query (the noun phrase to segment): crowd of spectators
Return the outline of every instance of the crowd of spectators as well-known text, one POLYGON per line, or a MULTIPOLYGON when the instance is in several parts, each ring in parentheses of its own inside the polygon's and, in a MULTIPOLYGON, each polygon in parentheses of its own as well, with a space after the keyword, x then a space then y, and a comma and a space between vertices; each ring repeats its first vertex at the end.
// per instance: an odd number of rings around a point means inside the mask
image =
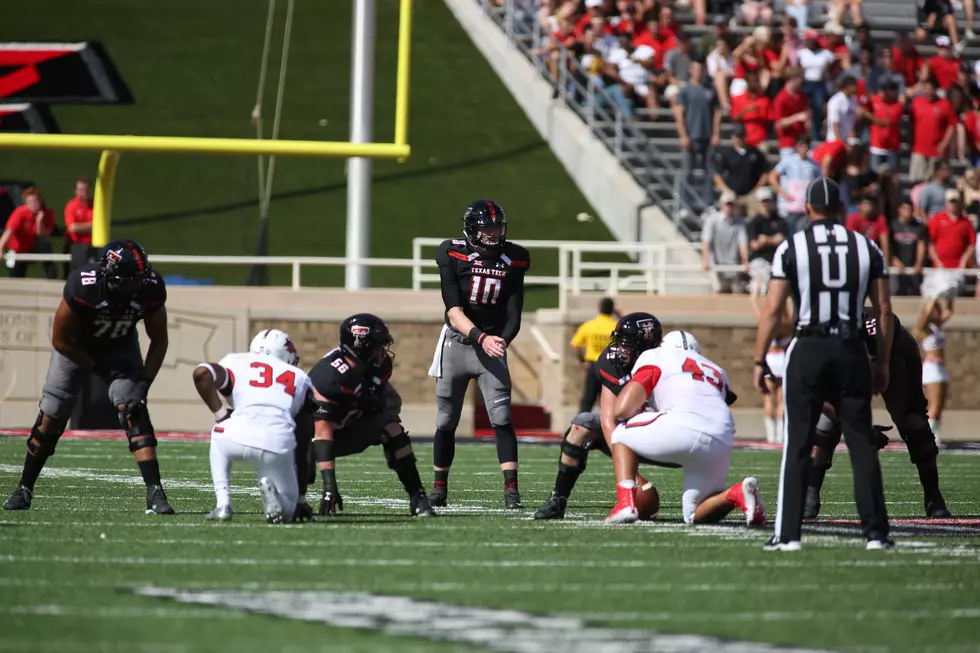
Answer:
MULTIPOLYGON (((21 205, 17 206, 12 201, 4 204, 14 207, 6 218, 0 238, 0 256, 6 260, 10 277, 26 277, 30 262, 16 261, 3 256, 8 252, 19 254, 49 254, 54 252, 52 238, 63 237, 63 253, 69 253, 73 245, 90 246, 92 241, 92 214, 93 204, 91 180, 83 177, 76 180, 74 187, 74 195, 66 204, 63 211, 63 223, 57 225, 54 211, 46 204, 39 189, 34 186, 27 187, 20 194, 21 205)), ((54 263, 46 262, 42 264, 46 279, 55 279, 59 277, 58 270, 54 263)), ((65 264, 62 269, 61 278, 67 278, 69 265, 65 264)), ((6 194, 5 189, 0 189, 0 193, 6 194)))
POLYGON ((717 288, 724 293, 764 289, 773 252, 779 241, 804 227, 803 189, 820 174, 839 180, 847 200, 846 227, 870 236, 902 274, 896 275, 895 290, 901 294, 918 294, 927 268, 973 267, 976 233, 980 215, 980 155, 980 65, 959 58, 972 37, 973 2, 964 3, 967 29, 960 34, 950 0, 918 0, 918 28, 912 33, 899 32, 885 42, 874 39, 860 0, 831 0, 824 16, 812 15, 809 0, 788 0, 779 7, 767 0, 541 0, 538 20, 553 36, 539 52, 556 78, 562 64, 582 83, 603 89, 604 101, 614 104, 631 120, 658 121, 672 115, 682 153, 682 173, 712 208, 702 218, 704 268, 720 264, 744 266, 744 273, 716 274, 717 288), (676 21, 675 9, 690 6, 696 25, 713 25, 695 40, 676 21), (950 159, 968 170, 959 180, 952 177, 950 159), (732 122, 731 138, 722 138, 723 122, 732 122), (816 20, 826 21, 820 30, 809 27, 816 20), (903 193, 903 175, 912 189, 903 193))

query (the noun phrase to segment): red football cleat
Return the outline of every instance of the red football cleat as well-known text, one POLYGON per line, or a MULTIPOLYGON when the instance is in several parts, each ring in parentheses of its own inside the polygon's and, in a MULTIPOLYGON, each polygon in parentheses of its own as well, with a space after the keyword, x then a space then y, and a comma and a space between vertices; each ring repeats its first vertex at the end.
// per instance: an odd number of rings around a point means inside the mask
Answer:
POLYGON ((605 524, 628 524, 637 521, 639 514, 636 504, 636 487, 627 488, 617 485, 617 502, 605 520, 605 524))

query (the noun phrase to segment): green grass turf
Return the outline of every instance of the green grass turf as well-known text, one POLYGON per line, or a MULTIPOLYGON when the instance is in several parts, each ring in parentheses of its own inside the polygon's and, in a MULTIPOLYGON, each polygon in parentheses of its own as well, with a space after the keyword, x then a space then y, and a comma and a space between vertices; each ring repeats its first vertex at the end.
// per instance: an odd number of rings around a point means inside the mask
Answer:
MULTIPOLYGON (((509 212, 512 240, 547 238, 605 240, 611 237, 601 221, 581 223, 574 218, 580 211, 595 213, 441 0, 415 2, 409 140, 414 152, 406 163, 374 163, 372 256, 410 258, 412 237, 454 237, 464 208, 477 197, 493 197, 509 212)), ((135 96, 131 106, 57 106, 52 109, 64 132, 254 138, 249 116, 255 101, 267 9, 266 0, 146 2, 142 0, 33 0, 17 21, 0 21, 0 41, 101 41, 135 96)), ((152 254, 249 254, 255 251, 258 220, 255 158, 124 154, 117 174, 113 236, 137 238, 152 254)), ((349 126, 351 2, 300 0, 296 6, 280 138, 347 141, 349 126)), ((270 215, 271 255, 345 255, 346 185, 344 160, 278 159, 270 215)), ((59 216, 78 174, 96 172, 98 154, 0 150, 0 178, 35 180, 59 216)), ((375 108, 375 141, 393 141, 398 0, 378 0, 375 108)), ((286 2, 279 2, 264 111, 267 137, 271 130, 286 2)), ((246 268, 160 266, 164 272, 211 278, 219 283, 242 284, 246 268)), ((342 269, 304 268, 304 284, 341 285, 342 269)), ((407 286, 405 270, 381 269, 372 272, 374 285, 407 286)), ((535 259, 535 274, 557 274, 557 257, 535 259)), ((289 267, 272 268, 274 283, 288 284, 289 267)))
MULTIPOLYGON (((457 508, 434 520, 409 519, 401 490, 378 450, 340 461, 338 474, 348 513, 342 517, 309 525, 270 527, 263 522, 251 470, 236 470, 232 485, 238 514, 230 524, 206 524, 202 514, 213 506, 206 444, 165 443, 160 449, 163 471, 178 517, 144 517, 142 485, 122 442, 64 441, 39 482, 33 511, 0 516, 0 651, 462 651, 468 648, 202 607, 181 605, 132 595, 129 588, 151 585, 187 589, 322 589, 393 594, 457 604, 577 616, 615 628, 641 627, 653 630, 854 651, 975 651, 980 627, 980 540, 907 536, 895 552, 866 552, 857 537, 808 536, 801 554, 763 553, 764 531, 748 532, 733 520, 728 528, 680 526, 680 471, 648 469, 664 501, 659 523, 626 527, 599 526, 613 498, 609 460, 596 455, 576 488, 565 523, 537 523, 529 517, 551 489, 557 449, 522 446, 522 489, 528 509, 516 514, 501 511, 501 483, 493 447, 459 447, 451 481, 451 499, 457 508)), ((957 515, 978 515, 980 456, 942 454, 941 471, 949 504, 957 515)), ((922 495, 905 453, 882 454, 891 517, 920 517, 922 495)), ((772 508, 780 453, 736 450, 729 480, 756 474, 772 508)), ((850 518, 854 513, 847 456, 840 455, 826 482, 823 518, 850 518)), ((24 449, 21 439, 0 440, 0 487, 6 492, 17 480, 24 449)), ((420 461, 430 459, 430 446, 418 446, 420 461)))

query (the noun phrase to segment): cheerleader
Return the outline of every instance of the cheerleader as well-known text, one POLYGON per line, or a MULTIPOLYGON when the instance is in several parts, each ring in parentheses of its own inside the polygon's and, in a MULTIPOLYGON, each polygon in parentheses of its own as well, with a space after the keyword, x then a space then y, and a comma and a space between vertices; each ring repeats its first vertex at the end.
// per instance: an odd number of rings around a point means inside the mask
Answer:
POLYGON ((943 311, 937 300, 929 300, 917 327, 917 336, 920 341, 923 354, 922 381, 928 404, 929 423, 938 445, 939 444, 942 414, 945 404, 948 390, 949 378, 945 364, 944 351, 946 344, 946 337, 941 327, 949 316, 949 312, 943 311))
MULTIPOLYGON (((794 317, 791 303, 787 302, 765 360, 768 368, 766 382, 769 392, 763 396, 764 422, 767 443, 784 443, 783 398, 782 379, 784 374, 786 350, 792 340, 794 317)), ((763 299, 753 297, 753 308, 758 319, 761 314, 763 299)))

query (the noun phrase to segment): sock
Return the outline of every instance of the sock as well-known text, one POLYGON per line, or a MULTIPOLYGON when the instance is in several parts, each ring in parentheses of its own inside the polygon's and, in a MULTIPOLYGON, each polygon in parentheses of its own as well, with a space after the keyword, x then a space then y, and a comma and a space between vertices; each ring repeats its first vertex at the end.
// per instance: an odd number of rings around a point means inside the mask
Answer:
POLYGON ((560 463, 559 468, 554 487, 554 494, 561 497, 568 498, 581 473, 579 468, 560 463))
POLYGON ((497 449, 498 461, 501 464, 518 461, 518 452, 516 434, 511 424, 494 426, 496 449, 497 449))
POLYGON ((455 431, 444 431, 437 428, 434 435, 433 450, 433 466, 440 468, 448 468, 452 465, 455 453, 455 431))
POLYGON ((939 478, 936 460, 918 463, 917 466, 920 482, 927 497, 935 495, 940 493, 939 486, 939 478))
POLYGON ((413 455, 395 462, 394 470, 398 476, 399 480, 410 497, 414 497, 423 487, 413 455))
POLYGON ((144 481, 147 486, 154 485, 161 485, 161 478, 159 468, 158 460, 154 458, 154 459, 147 461, 137 462, 144 481))
POLYGON ((448 484, 449 470, 448 469, 444 470, 435 470, 434 473, 435 480, 434 481, 434 487, 439 488, 447 488, 448 484))
POLYGON ((504 486, 504 490, 514 489, 515 491, 518 487, 518 471, 516 470, 503 470, 504 486))
POLYGON ((825 463, 820 463, 812 460, 811 462, 807 478, 807 488, 813 487, 818 491, 821 489, 824 482, 826 473, 830 466, 825 463))
POLYGON ((33 492, 35 483, 46 462, 47 457, 41 457, 28 453, 25 459, 20 484, 24 486, 33 492))
POLYGON ((766 436, 766 440, 769 444, 776 441, 776 423, 774 419, 769 417, 765 417, 764 422, 766 436))
POLYGON ((634 479, 628 479, 630 480, 625 480, 618 483, 617 486, 626 489, 636 489, 636 483, 634 479))
POLYGON ((745 506, 744 495, 742 485, 741 483, 736 483, 728 489, 725 496, 726 500, 745 511, 745 506))
POLYGON ((784 423, 782 418, 776 418, 775 421, 775 433, 776 439, 774 440, 778 443, 783 443, 785 439, 784 436, 784 423))
POLYGON ((931 430, 934 436, 937 446, 941 441, 940 434, 941 420, 929 419, 929 425, 931 430))

